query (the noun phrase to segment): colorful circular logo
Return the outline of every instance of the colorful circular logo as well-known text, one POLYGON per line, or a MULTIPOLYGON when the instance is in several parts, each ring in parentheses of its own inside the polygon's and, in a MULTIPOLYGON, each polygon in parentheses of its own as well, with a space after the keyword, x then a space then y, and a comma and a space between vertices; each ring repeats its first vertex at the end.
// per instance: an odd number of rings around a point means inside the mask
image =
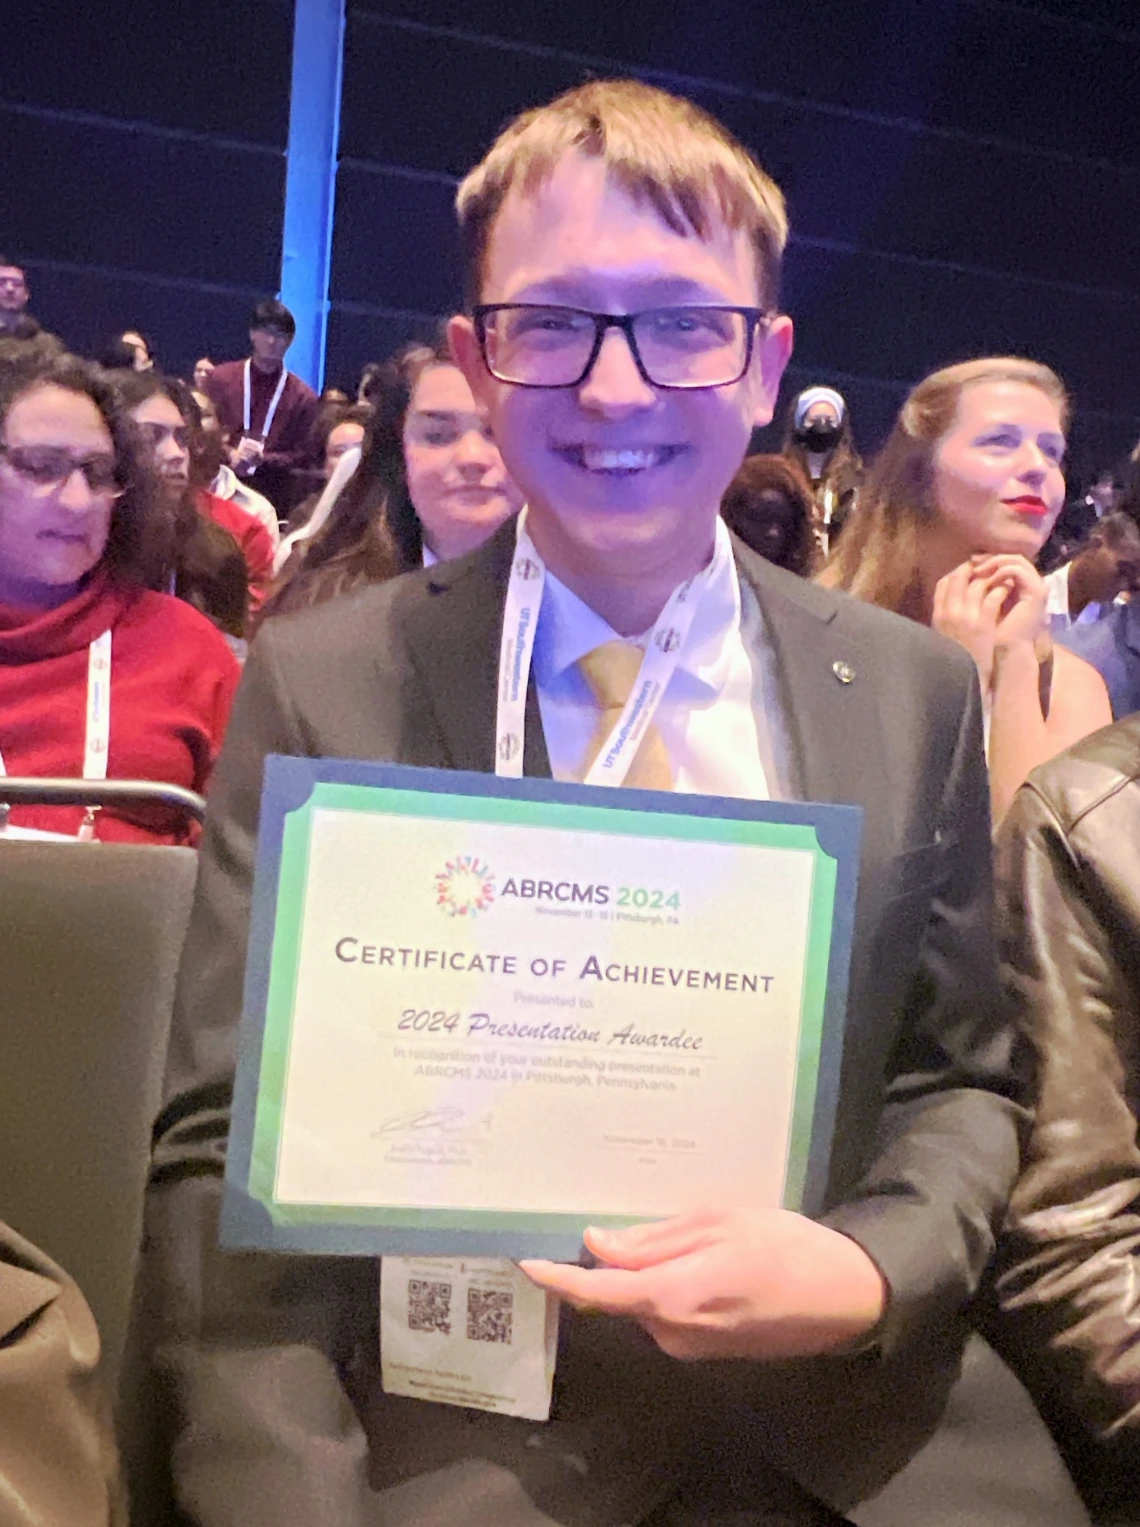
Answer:
POLYGON ((495 895, 494 873, 475 856, 461 855, 447 862, 443 870, 436 874, 437 906, 449 916, 472 917, 485 910, 493 903, 495 895))

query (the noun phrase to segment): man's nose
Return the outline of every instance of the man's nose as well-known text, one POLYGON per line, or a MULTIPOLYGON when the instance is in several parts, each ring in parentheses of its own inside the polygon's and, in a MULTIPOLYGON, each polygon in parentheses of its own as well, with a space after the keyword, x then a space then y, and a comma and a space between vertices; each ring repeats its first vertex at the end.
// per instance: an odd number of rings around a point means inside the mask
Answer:
POLYGON ((620 417, 646 409, 656 402, 657 396, 653 387, 642 376, 626 336, 621 330, 609 329, 606 334, 592 370, 579 390, 579 400, 583 408, 593 410, 611 417, 620 417))

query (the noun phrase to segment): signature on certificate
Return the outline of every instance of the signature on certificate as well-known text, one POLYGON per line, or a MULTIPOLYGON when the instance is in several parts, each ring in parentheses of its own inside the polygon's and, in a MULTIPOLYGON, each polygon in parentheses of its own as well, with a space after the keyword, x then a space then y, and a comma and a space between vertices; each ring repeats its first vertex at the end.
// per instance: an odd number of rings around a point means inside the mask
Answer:
MULTIPOLYGON (((453 1104, 440 1107, 413 1109, 391 1116, 372 1131, 372 1138, 388 1135, 414 1133, 459 1134, 469 1122, 466 1110, 453 1104)), ((471 1122, 482 1127, 484 1133, 489 1132, 491 1125, 491 1115, 487 1115, 471 1122)))

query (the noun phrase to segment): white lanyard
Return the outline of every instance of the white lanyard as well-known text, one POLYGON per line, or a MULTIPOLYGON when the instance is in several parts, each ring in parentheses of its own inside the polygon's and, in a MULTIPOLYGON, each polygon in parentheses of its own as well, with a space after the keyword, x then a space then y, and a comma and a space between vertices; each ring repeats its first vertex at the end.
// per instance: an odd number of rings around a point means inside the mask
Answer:
MULTIPOLYGON (((274 418, 285 388, 288 373, 283 364, 280 378, 267 410, 260 438, 267 441, 271 430, 274 418)), ((243 407, 243 431, 248 434, 251 429, 251 360, 247 359, 244 366, 243 407)))
MULTIPOLYGON (((82 778, 92 780, 105 780, 107 776, 110 733, 112 651, 112 633, 110 628, 90 644, 88 658, 85 740, 82 778)), ((94 826, 97 807, 88 807, 78 834, 80 838, 89 841, 94 838, 94 826)), ((6 823, 7 810, 0 807, 0 832, 6 823)), ((0 751, 0 776, 7 776, 7 767, 0 751)))
MULTIPOLYGON (((505 603, 499 667, 495 768, 499 776, 522 777, 526 698, 534 644, 545 579, 545 567, 526 530, 526 507, 518 516, 516 548, 505 603)), ((617 722, 585 778, 585 784, 621 786, 673 674, 708 577, 708 568, 674 590, 649 637, 639 672, 617 722)), ((727 531, 718 516, 715 536, 727 540, 727 531)))

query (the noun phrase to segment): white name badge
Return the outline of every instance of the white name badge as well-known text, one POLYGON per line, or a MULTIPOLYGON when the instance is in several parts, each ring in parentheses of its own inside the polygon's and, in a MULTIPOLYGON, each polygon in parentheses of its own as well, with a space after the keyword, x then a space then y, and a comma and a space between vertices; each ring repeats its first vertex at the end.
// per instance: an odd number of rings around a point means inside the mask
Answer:
POLYGON ((543 1421, 549 1417, 556 1354, 559 1301, 534 1286, 510 1261, 496 1258, 425 1258, 383 1257, 381 1264, 380 1308, 382 1381, 386 1393, 543 1421))
POLYGON ((72 835, 12 825, 0 819, 0 840, 77 843, 85 840, 72 835))

